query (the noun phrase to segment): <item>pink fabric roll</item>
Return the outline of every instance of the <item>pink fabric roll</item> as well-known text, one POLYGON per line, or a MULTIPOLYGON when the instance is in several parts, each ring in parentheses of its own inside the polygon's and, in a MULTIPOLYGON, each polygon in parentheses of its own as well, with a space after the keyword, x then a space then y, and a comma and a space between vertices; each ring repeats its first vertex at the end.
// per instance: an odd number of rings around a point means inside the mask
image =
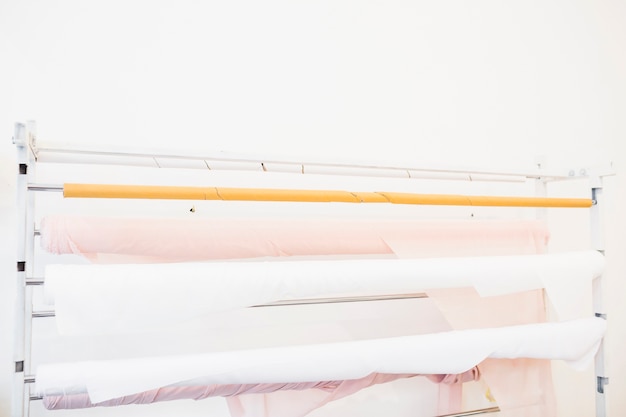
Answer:
POLYGON ((534 221, 496 221, 403 220, 299 219, 202 218, 196 219, 111 218, 106 217, 51 216, 43 218, 40 225, 41 245, 47 251, 57 254, 75 254, 84 256, 94 262, 113 263, 176 262, 285 256, 333 255, 394 255, 403 256, 408 253, 413 257, 445 256, 451 244, 465 256, 538 253, 538 249, 545 246, 548 235, 545 224, 534 221))
MULTIPOLYGON (((413 377, 418 375, 373 374, 357 380, 339 381, 328 381, 278 384, 274 383, 258 384, 231 384, 200 386, 170 386, 93 404, 86 393, 81 393, 65 395, 47 395, 43 397, 44 407, 49 410, 90 408, 98 406, 105 407, 133 404, 148 404, 165 401, 185 399, 199 400, 211 397, 235 397, 246 394, 261 394, 285 390, 317 390, 321 392, 326 402, 343 397, 370 386, 393 381, 397 379, 413 377)), ((448 384, 460 383, 479 379, 480 373, 477 367, 458 375, 426 375, 428 379, 435 383, 448 384)), ((229 404, 231 408, 238 408, 238 400, 232 400, 229 404)), ((243 415, 240 411, 234 415, 243 415)), ((307 413, 313 409, 307 411, 302 413, 307 413)))
POLYGON ((88 393, 82 393, 66 395, 58 395, 44 396, 43 401, 46 409, 72 409, 87 408, 99 406, 106 407, 133 404, 149 404, 158 402, 185 399, 201 400, 206 398, 219 396, 226 397, 251 393, 264 393, 273 392, 280 389, 287 390, 297 390, 312 389, 331 390, 337 387, 342 381, 321 381, 321 382, 274 384, 231 384, 200 386, 173 386, 165 387, 118 398, 98 403, 91 403, 88 393))

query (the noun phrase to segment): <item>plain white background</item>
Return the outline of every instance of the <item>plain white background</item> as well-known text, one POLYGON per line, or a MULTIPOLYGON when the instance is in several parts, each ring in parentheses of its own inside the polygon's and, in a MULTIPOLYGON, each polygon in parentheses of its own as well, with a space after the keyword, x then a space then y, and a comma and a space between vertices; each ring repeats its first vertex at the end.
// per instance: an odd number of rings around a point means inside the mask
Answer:
MULTIPOLYGON (((581 167, 612 162, 618 175, 606 182, 610 205, 606 210, 610 330, 609 349, 609 416, 621 416, 626 409, 626 364, 620 348, 626 341, 624 302, 626 266, 624 258, 626 228, 621 214, 626 208, 624 171, 626 123, 626 5, 620 1, 338 1, 240 1, 226 2, 168 1, 106 2, 7 0, 0 3, 0 138, 0 249, 2 278, 0 308, 0 415, 9 415, 11 371, 12 298, 15 245, 15 150, 11 142, 14 122, 36 119, 42 141, 255 152, 390 161, 438 162, 468 166, 532 166, 538 158, 553 167, 581 167)), ((564 405, 562 415, 577 416, 593 399, 573 396, 564 405)), ((564 385, 564 393, 577 387, 564 385)))

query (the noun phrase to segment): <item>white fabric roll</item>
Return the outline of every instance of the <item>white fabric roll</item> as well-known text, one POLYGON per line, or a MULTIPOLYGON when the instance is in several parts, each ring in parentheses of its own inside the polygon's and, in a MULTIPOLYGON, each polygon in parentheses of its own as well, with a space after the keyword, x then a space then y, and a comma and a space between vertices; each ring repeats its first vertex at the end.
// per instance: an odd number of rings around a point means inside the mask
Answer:
POLYGON ((134 332, 140 330, 156 330, 160 327, 203 317, 213 313, 284 300, 355 295, 405 294, 437 288, 473 287, 484 297, 542 288, 546 288, 552 300, 572 296, 561 291, 549 292, 551 288, 563 289, 565 283, 583 292, 592 279, 600 275, 604 267, 604 257, 596 250, 556 254, 420 259, 362 259, 346 260, 219 262, 168 264, 96 265, 48 265, 45 274, 45 298, 55 305, 57 326, 61 334, 85 334, 134 332))
POLYGON ((570 321, 445 332, 430 334, 313 345, 305 345, 247 350, 216 352, 193 355, 40 365, 37 370, 36 392, 42 394, 53 392, 71 393, 81 386, 85 386, 93 403, 195 379, 194 383, 231 384, 297 382, 357 379, 374 372, 397 374, 452 374, 461 373, 477 365, 486 358, 527 358, 563 360, 580 370, 589 365, 606 330, 606 320, 594 317, 570 321))

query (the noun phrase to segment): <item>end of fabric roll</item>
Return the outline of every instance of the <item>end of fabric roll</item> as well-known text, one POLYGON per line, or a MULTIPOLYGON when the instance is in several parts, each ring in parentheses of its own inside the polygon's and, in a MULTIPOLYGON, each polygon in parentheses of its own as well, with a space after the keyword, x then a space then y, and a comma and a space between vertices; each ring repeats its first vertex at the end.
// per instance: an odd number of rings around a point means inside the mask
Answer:
POLYGON ((50 253, 57 254, 67 253, 70 249, 67 240, 63 238, 66 235, 64 218, 57 216, 46 216, 41 221, 39 230, 40 242, 41 248, 50 253))

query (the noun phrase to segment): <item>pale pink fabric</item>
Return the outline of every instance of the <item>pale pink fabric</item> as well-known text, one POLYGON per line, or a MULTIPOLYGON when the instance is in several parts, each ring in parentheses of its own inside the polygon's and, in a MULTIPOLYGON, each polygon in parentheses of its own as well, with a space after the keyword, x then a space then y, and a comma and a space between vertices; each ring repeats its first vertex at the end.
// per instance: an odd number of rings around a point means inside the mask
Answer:
POLYGON ((450 245, 462 249, 464 256, 535 253, 545 245, 548 235, 544 223, 532 221, 480 221, 420 220, 310 219, 286 218, 280 219, 226 218, 172 219, 63 216, 44 217, 40 224, 41 244, 46 251, 57 254, 80 254, 94 262, 121 263, 172 262, 288 256, 335 255, 397 255, 403 257, 409 252, 411 257, 448 256, 450 245))
POLYGON ((551 417, 557 415, 555 392, 552 388, 552 373, 550 362, 533 359, 519 358, 521 359, 487 359, 480 364, 486 384, 490 387, 491 394, 496 400, 498 405, 502 411, 500 415, 504 417, 533 417, 538 416, 551 417))
POLYGON ((134 404, 148 404, 165 401, 185 399, 201 400, 206 398, 220 396, 225 397, 253 393, 263 393, 272 392, 280 389, 285 390, 293 390, 316 389, 331 391, 336 388, 342 381, 323 381, 319 382, 274 384, 232 384, 197 386, 170 386, 139 393, 93 404, 87 393, 81 393, 65 395, 52 395, 44 396, 43 401, 46 409, 75 409, 99 406, 104 407, 134 404))
MULTIPOLYGON (((72 253, 84 256, 93 262, 110 263, 180 262, 213 259, 235 259, 274 256, 340 255, 386 255, 402 257, 421 257, 488 256, 545 253, 550 234, 543 222, 521 221, 376 220, 286 219, 241 219, 237 218, 167 219, 72 217, 55 216, 45 218, 41 225, 42 247, 53 253, 72 253)), ((554 399, 549 362, 533 360, 485 361, 485 377, 505 417, 550 417, 554 415, 554 399)), ((542 291, 537 291, 500 297, 481 298, 471 289, 430 291, 429 294, 454 329, 497 326, 545 321, 542 291)), ((283 396, 284 391, 227 398, 233 417, 302 416, 332 400, 340 398, 373 384, 362 382, 343 382, 343 388, 330 394, 322 390, 289 391, 289 397, 283 396)), ((461 410, 461 391, 459 383, 440 391, 440 415, 461 410)))
MULTIPOLYGON (((495 297, 481 297, 471 288, 450 289, 430 290, 426 292, 452 327, 459 330, 465 329, 504 326, 528 323, 546 322, 546 309, 543 291, 538 290, 495 297)), ((480 365, 483 377, 489 386, 501 410, 501 417, 551 417, 555 415, 556 406, 551 374, 551 363, 547 361, 526 359, 506 360, 490 360, 480 365)), ((546 253, 550 234, 546 229, 531 226, 531 239, 527 239, 510 224, 499 222, 501 233, 493 240, 493 236, 482 235, 476 230, 479 247, 471 248, 463 244, 457 245, 454 240, 448 241, 448 246, 436 256, 468 256, 481 255, 490 256, 497 255, 534 254, 546 253)), ((447 389, 440 390, 439 414, 449 414, 463 411, 459 408, 461 393, 460 388, 452 385, 447 389)), ((420 256, 420 253, 405 246, 400 256, 407 257, 420 256)))
MULTIPOLYGON (((366 377, 356 380, 343 381, 335 390, 328 392, 309 390, 301 393, 305 395, 290 395, 289 399, 274 395, 282 392, 276 392, 272 394, 235 396, 227 398, 227 400, 232 417, 302 417, 332 401, 338 400, 373 385, 393 381, 400 378, 415 376, 415 375, 372 374, 366 377)), ((477 366, 463 373, 455 375, 428 375, 427 377, 430 381, 440 384, 440 387, 445 388, 452 386, 459 386, 463 383, 480 379, 481 374, 477 366)))
MULTIPOLYGON (((550 361, 533 359, 487 359, 479 365, 483 379, 489 387, 501 410, 500 415, 504 417, 552 417, 556 415, 555 395, 553 390, 550 361)), ((481 297, 472 289, 457 289, 453 290, 428 290, 429 297, 435 301, 442 313, 455 329, 483 328, 491 326, 504 326, 528 323, 546 322, 543 293, 539 290, 496 297, 481 297)), ((447 410, 451 413, 460 410, 447 410)))
MULTIPOLYGON (((325 403, 348 395, 370 386, 393 381, 399 379, 419 376, 408 374, 373 374, 357 380, 341 381, 325 381, 300 383, 268 384, 231 384, 200 386, 175 386, 165 387, 94 404, 91 402, 87 393, 82 393, 63 395, 46 395, 43 399, 44 407, 49 410, 66 409, 79 409, 99 406, 104 407, 134 404, 148 404, 165 401, 185 399, 199 400, 211 397, 237 397, 244 394, 261 394, 279 391, 288 391, 317 390, 323 398, 319 400, 325 403)), ((440 384, 456 384, 479 379, 480 373, 477 367, 458 375, 425 375, 430 381, 440 384)), ((238 398, 229 401, 229 405, 233 411, 233 415, 245 416, 244 408, 238 398)), ((317 407, 306 410, 302 410, 300 415, 304 415, 317 407)))

